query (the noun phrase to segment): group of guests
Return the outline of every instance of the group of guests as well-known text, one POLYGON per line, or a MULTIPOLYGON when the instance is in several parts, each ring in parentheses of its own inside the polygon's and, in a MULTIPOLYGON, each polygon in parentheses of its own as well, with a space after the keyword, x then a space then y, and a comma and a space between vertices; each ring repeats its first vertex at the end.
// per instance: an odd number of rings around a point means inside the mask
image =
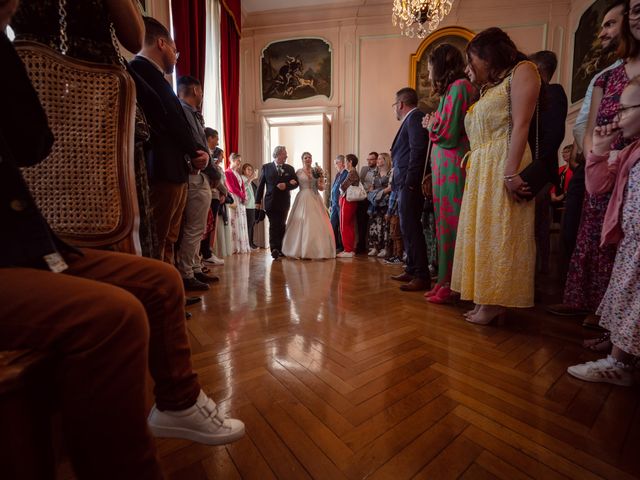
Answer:
POLYGON ((455 47, 445 44, 436 48, 427 59, 432 88, 441 98, 437 111, 426 115, 419 111, 416 91, 406 88, 397 92, 394 108, 401 124, 390 155, 371 153, 359 175, 355 170, 358 160, 353 154, 335 159, 338 173, 333 185, 331 218, 335 236, 344 250, 339 256, 352 257, 357 248, 355 233, 369 241, 369 255, 387 257, 392 264, 402 256, 391 237, 401 233, 405 267, 403 273, 390 277, 403 283, 402 291, 427 290, 430 286, 427 228, 419 224, 425 195, 432 198, 437 248, 437 280, 425 294, 430 303, 450 303, 458 299, 474 301, 474 307, 463 315, 469 323, 485 325, 504 317, 508 308, 533 307, 537 272, 547 270, 549 233, 553 203, 566 202, 561 234, 569 264, 563 304, 550 308, 560 314, 597 313, 595 321, 587 317, 585 325, 606 331, 600 337, 584 342, 587 348, 612 353, 601 360, 569 367, 568 373, 583 380, 628 385, 632 382, 632 366, 640 352, 640 260, 638 174, 640 119, 640 0, 614 1, 605 11, 600 38, 604 54, 615 54, 619 59, 593 79, 576 126, 574 143, 562 152, 568 164, 558 169, 558 153, 566 131, 567 99, 561 85, 549 84, 558 63, 553 52, 541 51, 527 57, 519 51, 505 32, 494 27, 477 34, 466 47, 467 62, 455 47), (368 198, 349 203, 342 193, 355 185, 364 185, 368 198), (358 229, 358 209, 368 212, 367 230, 358 229))
MULTIPOLYGON (((172 73, 179 53, 168 30, 156 20, 141 15, 137 1, 67 0, 61 9, 58 1, 24 2, 9 0, 0 3, 0 56, 3 66, 0 94, 3 114, 0 118, 0 215, 6 228, 0 239, 0 348, 4 350, 35 349, 54 353, 56 362, 55 402, 60 408, 68 452, 78 477, 96 479, 126 478, 163 479, 153 436, 182 438, 210 445, 225 444, 244 436, 244 423, 224 416, 214 401, 205 393, 193 369, 185 319, 185 287, 202 289, 217 278, 206 273, 198 254, 212 202, 212 180, 237 174, 221 173, 220 158, 213 162, 199 109, 202 95, 200 83, 189 77, 180 78, 177 96, 164 75, 172 73), (138 54, 125 67, 136 84, 137 101, 135 164, 144 256, 73 247, 60 240, 47 224, 22 177, 19 167, 36 165, 49 155, 54 139, 49 126, 56 128, 57 117, 47 118, 19 56, 3 30, 10 23, 18 39, 34 40, 58 51, 62 34, 68 57, 125 68, 111 33, 123 47, 138 54), (147 375, 153 377, 155 403, 147 417, 147 375), (32 301, 34 284, 38 290, 38 301, 32 301), (214 165, 214 174, 204 173, 214 165)), ((228 194, 214 187, 218 203, 228 194)), ((81 130, 74 133, 87 136, 86 143, 96 140, 81 130)))

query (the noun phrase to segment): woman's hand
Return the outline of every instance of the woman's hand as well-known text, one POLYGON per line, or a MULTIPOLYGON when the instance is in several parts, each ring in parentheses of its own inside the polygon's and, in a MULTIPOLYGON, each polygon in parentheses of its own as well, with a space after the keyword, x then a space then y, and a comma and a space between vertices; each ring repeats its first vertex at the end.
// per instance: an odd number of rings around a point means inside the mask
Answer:
POLYGON ((531 193, 529 185, 519 176, 521 175, 514 175, 516 176, 505 178, 504 180, 505 186, 514 199, 518 202, 523 201, 528 197, 530 197, 531 193))
POLYGON ((592 144, 592 152, 597 155, 607 155, 611 149, 611 145, 614 140, 619 134, 620 130, 617 122, 613 122, 602 126, 598 126, 594 128, 592 144))
POLYGON ((422 125, 423 128, 430 130, 433 126, 435 123, 436 119, 436 115, 431 113, 427 113, 423 118, 422 125))

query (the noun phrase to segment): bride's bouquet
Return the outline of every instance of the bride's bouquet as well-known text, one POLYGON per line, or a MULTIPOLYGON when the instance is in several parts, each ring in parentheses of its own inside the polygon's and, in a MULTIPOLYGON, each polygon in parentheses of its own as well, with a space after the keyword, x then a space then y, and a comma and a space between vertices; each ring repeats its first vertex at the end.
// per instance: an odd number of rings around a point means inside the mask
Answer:
POLYGON ((317 163, 312 167, 311 171, 313 178, 317 180, 317 187, 319 191, 323 191, 325 187, 325 180, 326 178, 324 170, 317 163))

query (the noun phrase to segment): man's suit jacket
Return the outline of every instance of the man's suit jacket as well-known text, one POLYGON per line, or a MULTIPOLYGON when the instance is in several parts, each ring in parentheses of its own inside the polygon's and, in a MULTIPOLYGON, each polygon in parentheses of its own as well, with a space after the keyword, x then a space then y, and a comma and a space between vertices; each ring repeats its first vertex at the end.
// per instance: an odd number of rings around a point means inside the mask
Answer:
POLYGON ((283 171, 282 175, 279 174, 274 161, 262 166, 262 170, 256 198, 256 203, 261 203, 265 211, 278 211, 282 212, 288 210, 290 206, 290 191, 298 187, 298 179, 294 169, 291 165, 285 164, 282 165, 283 171), (283 192, 275 186, 280 183, 285 183, 287 187, 283 192), (296 180, 296 185, 292 187, 289 180, 296 180))
POLYGON ((427 152, 427 132, 422 126, 422 120, 425 114, 416 109, 409 113, 404 119, 391 147, 391 153, 394 165, 394 179, 393 186, 394 190, 400 190, 406 187, 420 188, 422 181, 427 152))
POLYGON ((191 130, 180 102, 172 88, 158 68, 144 57, 137 56, 130 62, 130 66, 157 95, 164 110, 156 109, 147 109, 142 105, 151 129, 151 148, 147 155, 147 163, 151 184, 155 181, 164 181, 174 183, 182 183, 187 182, 189 173, 189 166, 187 162, 196 155, 197 148, 208 152, 206 145, 197 145, 194 141, 191 130))
POLYGON ((338 174, 334 180, 331 191, 331 218, 337 220, 339 213, 339 199, 341 194, 340 189, 340 185, 345 179, 348 174, 346 167, 338 174))
POLYGON ((42 161, 49 153, 53 143, 53 136, 48 126, 47 118, 22 62, 15 51, 13 45, 2 31, 0 33, 0 56, 3 60, 3 71, 0 77, 0 165, 0 222, 2 229, 0 236, 0 267, 22 266, 46 268, 43 257, 59 250, 64 251, 66 247, 54 235, 38 208, 18 167, 32 166, 42 161))

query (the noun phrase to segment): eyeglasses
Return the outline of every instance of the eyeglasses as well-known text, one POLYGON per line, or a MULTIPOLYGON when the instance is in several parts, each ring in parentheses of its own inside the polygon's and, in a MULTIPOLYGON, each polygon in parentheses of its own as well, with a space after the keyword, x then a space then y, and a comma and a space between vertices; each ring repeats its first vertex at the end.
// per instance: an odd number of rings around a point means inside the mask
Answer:
POLYGON ((618 108, 616 114, 614 118, 614 121, 619 122, 621 117, 622 113, 629 110, 640 107, 640 104, 625 106, 619 103, 618 108))
POLYGON ((627 13, 629 20, 634 21, 640 20, 640 4, 636 4, 633 9, 629 10, 627 13))
POLYGON ((397 101, 391 105, 392 107, 392 108, 399 104, 400 102, 401 104, 401 101, 397 101))

